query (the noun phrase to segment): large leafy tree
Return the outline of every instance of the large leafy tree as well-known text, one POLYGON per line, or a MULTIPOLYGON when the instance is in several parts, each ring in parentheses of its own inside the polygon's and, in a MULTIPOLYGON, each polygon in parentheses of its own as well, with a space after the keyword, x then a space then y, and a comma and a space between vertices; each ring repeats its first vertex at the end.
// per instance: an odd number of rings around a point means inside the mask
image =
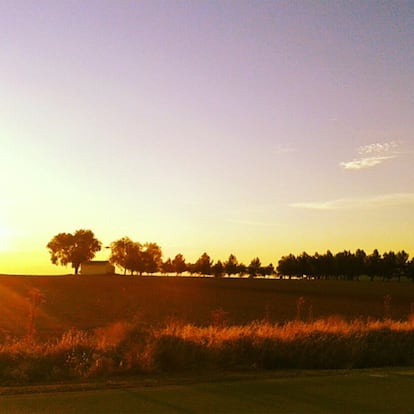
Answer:
POLYGON ((135 269, 141 274, 144 272, 149 273, 155 273, 161 270, 162 262, 162 252, 161 248, 158 244, 153 242, 149 242, 144 244, 144 249, 141 254, 142 258, 142 264, 139 268, 135 269))
POLYGON ((60 233, 54 236, 47 245, 51 256, 51 262, 56 265, 61 265, 65 266, 71 263, 76 275, 78 273, 81 263, 91 260, 95 257, 96 252, 100 251, 102 245, 100 241, 96 239, 94 233, 90 230, 81 229, 76 231, 74 234, 70 233, 60 233))
POLYGON ((110 247, 111 249, 110 261, 112 264, 121 268, 124 270, 124 275, 128 270, 132 274, 134 270, 138 270, 140 266, 142 261, 141 254, 141 250, 142 246, 138 243, 133 241, 128 237, 124 237, 111 243, 110 247))
POLYGON ((277 272, 282 275, 291 278, 294 276, 298 276, 300 274, 299 265, 297 258, 292 254, 287 255, 289 256, 284 256, 279 260, 277 268, 277 272))
POLYGON ((155 243, 145 243, 143 246, 141 243, 132 241, 129 237, 124 237, 111 243, 111 251, 110 262, 124 270, 124 275, 128 270, 132 275, 135 271, 140 274, 144 273, 154 273, 162 269, 162 252, 160 247, 155 243))

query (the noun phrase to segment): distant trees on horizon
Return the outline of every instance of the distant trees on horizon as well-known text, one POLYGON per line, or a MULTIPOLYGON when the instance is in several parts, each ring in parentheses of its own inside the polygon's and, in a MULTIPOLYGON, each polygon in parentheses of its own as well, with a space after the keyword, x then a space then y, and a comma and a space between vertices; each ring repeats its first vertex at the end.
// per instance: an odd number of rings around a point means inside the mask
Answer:
MULTIPOLYGON (((312 256, 304 252, 299 255, 290 254, 279 259, 276 270, 271 262, 267 267, 262 265, 259 257, 254 257, 248 265, 239 262, 234 254, 230 254, 227 260, 223 262, 219 260, 214 262, 205 251, 194 263, 187 263, 183 255, 179 253, 172 259, 162 260, 162 248, 156 243, 152 242, 142 243, 134 241, 128 237, 124 237, 111 243, 110 263, 121 269, 124 274, 152 274, 157 273, 182 275, 182 273, 215 276, 213 277, 236 276, 263 277, 275 275, 291 278, 338 279, 353 280, 358 279, 362 275, 366 275, 372 280, 377 277, 387 280, 395 278, 400 280, 403 276, 414 280, 414 258, 409 262, 409 254, 403 250, 396 252, 391 251, 380 254, 376 248, 369 256, 361 249, 357 249, 354 253, 347 250, 334 254, 329 250, 323 254, 316 253, 312 256)), ((80 229, 73 233, 60 233, 53 237, 47 246, 51 255, 52 264, 63 265, 71 264, 77 275, 81 263, 92 260, 103 244, 94 235, 93 231, 80 229)))
POLYGON ((403 250, 396 252, 392 251, 386 252, 381 255, 376 248, 369 256, 362 249, 358 249, 353 253, 347 250, 334 254, 329 250, 324 254, 315 253, 312 257, 305 252, 297 256, 290 254, 281 258, 277 268, 278 273, 288 277, 306 277, 318 279, 326 279, 333 278, 337 279, 354 280, 363 275, 367 276, 372 280, 377 277, 387 280, 395 278, 399 280, 404 276, 414 280, 414 258, 409 262, 409 254, 403 250))

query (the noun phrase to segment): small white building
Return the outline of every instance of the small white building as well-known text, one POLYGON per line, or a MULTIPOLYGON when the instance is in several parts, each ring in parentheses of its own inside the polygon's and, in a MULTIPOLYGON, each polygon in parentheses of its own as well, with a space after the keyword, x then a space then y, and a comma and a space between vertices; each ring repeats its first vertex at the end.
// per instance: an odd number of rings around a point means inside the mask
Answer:
POLYGON ((80 270, 80 274, 83 275, 105 275, 114 274, 115 272, 115 267, 107 261, 88 261, 90 262, 85 262, 81 264, 80 270))

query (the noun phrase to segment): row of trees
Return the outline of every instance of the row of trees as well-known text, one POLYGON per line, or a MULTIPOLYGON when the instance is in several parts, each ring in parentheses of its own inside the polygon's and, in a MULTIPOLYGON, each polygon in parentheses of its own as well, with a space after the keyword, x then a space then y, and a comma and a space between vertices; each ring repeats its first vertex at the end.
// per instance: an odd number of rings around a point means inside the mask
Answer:
MULTIPOLYGON (((402 250, 397 252, 390 251, 381 254, 376 249, 368 256, 363 250, 359 249, 354 252, 344 251, 334 254, 328 250, 324 255, 316 253, 312 256, 305 252, 297 256, 290 254, 281 258, 276 269, 272 264, 263 266, 259 258, 254 258, 248 265, 238 262, 236 256, 231 254, 226 261, 213 261, 207 253, 203 253, 195 263, 187 263, 182 254, 177 254, 173 259, 169 258, 163 261, 161 247, 156 243, 142 243, 134 241, 127 236, 110 243, 110 262, 122 270, 124 274, 149 274, 158 273, 169 274, 174 273, 178 275, 185 273, 205 275, 212 275, 216 277, 239 275, 249 275, 249 277, 279 275, 288 277, 333 278, 353 280, 362 275, 366 275, 373 279, 378 276, 384 279, 400 278, 405 276, 414 280, 414 257, 410 262, 408 253, 402 250)), ((91 260, 102 247, 102 243, 96 238, 91 230, 77 230, 74 234, 68 233, 60 233, 53 237, 47 246, 51 255, 51 260, 54 264, 66 265, 71 264, 77 275, 81 263, 91 260)))
POLYGON ((123 269, 124 275, 128 272, 132 274, 153 273, 159 272, 165 274, 169 274, 174 273, 178 275, 185 273, 208 275, 212 275, 220 277, 226 274, 230 276, 237 274, 243 275, 247 274, 253 277, 260 275, 263 276, 275 274, 273 265, 263 266, 259 258, 254 258, 248 266, 238 262, 237 258, 232 253, 226 262, 219 261, 214 263, 207 253, 203 253, 197 261, 193 263, 188 263, 182 254, 177 254, 173 259, 169 258, 163 262, 161 248, 155 243, 147 243, 143 245, 141 243, 132 241, 129 237, 125 237, 111 243, 111 249, 110 262, 116 266, 123 269))
POLYGON ((304 252, 300 255, 296 256, 292 254, 282 257, 279 261, 277 272, 289 277, 310 277, 319 279, 322 278, 334 278, 351 280, 357 279, 362 275, 367 275, 372 281, 376 276, 388 281, 393 278, 401 279, 404 276, 414 280, 414 258, 409 262, 409 254, 403 250, 396 252, 390 251, 382 254, 376 249, 370 254, 366 254, 364 250, 359 249, 353 252, 347 250, 334 254, 328 250, 325 254, 320 254, 316 253, 312 256, 304 252))
MULTIPOLYGON (((111 251, 109 261, 122 270, 124 274, 147 274, 160 273, 169 274, 173 273, 180 275, 186 272, 193 274, 212 275, 219 277, 226 275, 248 275, 252 277, 271 275, 275 273, 273 265, 263 266, 259 258, 254 258, 248 266, 238 262, 237 258, 232 253, 226 262, 218 261, 214 263, 207 253, 203 253, 195 263, 187 263, 183 255, 179 254, 162 262, 162 249, 157 243, 142 243, 134 241, 128 237, 124 237, 111 243, 109 247, 111 251)), ((74 233, 60 233, 53 237, 47 245, 53 264, 65 266, 71 264, 77 274, 82 263, 92 260, 97 252, 101 250, 103 244, 95 236, 91 230, 78 230, 74 233)))

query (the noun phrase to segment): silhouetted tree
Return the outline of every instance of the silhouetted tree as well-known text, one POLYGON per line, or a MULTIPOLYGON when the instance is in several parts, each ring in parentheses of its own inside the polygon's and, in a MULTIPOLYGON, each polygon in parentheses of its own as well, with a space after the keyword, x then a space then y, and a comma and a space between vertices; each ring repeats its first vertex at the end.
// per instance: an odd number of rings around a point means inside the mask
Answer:
POLYGON ((299 275, 302 276, 306 275, 306 276, 310 277, 314 275, 313 263, 313 259, 310 255, 305 252, 304 252, 297 258, 298 264, 298 266, 300 273, 299 275))
POLYGON ((141 251, 142 247, 140 243, 134 242, 128 237, 124 237, 120 239, 111 243, 110 247, 111 249, 110 262, 114 265, 120 267, 124 270, 124 275, 128 271, 132 273, 136 270, 142 266, 142 262, 141 251))
POLYGON ((177 275, 179 275, 186 271, 187 271, 187 265, 184 256, 181 254, 177 254, 174 258, 172 262, 173 267, 173 271, 175 271, 177 275))
POLYGON ((78 273, 81 263, 92 260, 97 252, 101 250, 101 242, 95 238, 94 233, 90 230, 81 229, 76 231, 74 234, 68 233, 60 233, 53 237, 47 245, 47 247, 51 256, 51 262, 56 265, 61 265, 65 266, 70 263, 74 269, 76 275, 78 273))
POLYGON ((371 254, 367 256, 366 261, 366 272, 368 276, 369 276, 371 281, 373 281, 375 277, 381 275, 382 258, 380 254, 377 249, 374 249, 374 250, 371 254))
POLYGON ((391 251, 383 253, 383 257, 381 269, 382 271, 382 276, 385 281, 385 279, 389 280, 394 276, 397 266, 397 260, 395 252, 391 251))
POLYGON ((367 270, 366 262, 367 264, 367 256, 364 250, 360 249, 357 249, 355 253, 354 266, 353 271, 354 269, 354 272, 353 277, 358 278, 362 275, 367 273, 366 268, 367 270))
POLYGON ((290 277, 291 278, 294 276, 298 276, 300 273, 299 269, 299 265, 297 259, 293 254, 289 254, 288 256, 284 256, 279 260, 277 268, 277 272, 281 275, 290 277))
POLYGON ((169 258, 163 262, 161 266, 162 273, 166 274, 170 274, 170 273, 174 272, 174 266, 173 266, 171 258, 169 258))
POLYGON ((201 275, 211 275, 212 273, 211 269, 212 265, 212 262, 209 255, 207 253, 203 253, 200 258, 196 261, 192 267, 192 271, 201 275))
POLYGON ((232 254, 230 254, 228 259, 224 264, 224 271, 230 276, 238 273, 239 271, 239 265, 236 256, 232 254))
POLYGON ((253 259, 252 259, 247 269, 250 278, 256 277, 259 273, 260 275, 261 262, 259 258, 257 257, 253 259))
POLYGON ((396 268, 395 272, 399 281, 401 280, 401 276, 402 276, 406 275, 409 256, 409 254, 403 250, 396 253, 396 268))
POLYGON ((212 267, 212 274, 216 277, 222 277, 225 271, 225 268, 223 264, 219 259, 212 267))
POLYGON ((247 275, 247 266, 245 264, 241 263, 238 264, 238 269, 237 273, 238 273, 240 277, 243 277, 246 273, 247 275))
POLYGON ((138 271, 141 276, 143 272, 152 274, 157 272, 161 269, 162 259, 162 252, 161 248, 158 244, 153 242, 144 243, 144 247, 141 253, 142 260, 140 262, 140 266, 134 270, 138 271))
POLYGON ((321 277, 327 279, 335 274, 335 259, 333 255, 330 250, 327 250, 327 252, 319 257, 317 260, 318 275, 316 276, 321 277))
POLYGON ((336 264, 335 268, 337 277, 352 280, 355 273, 355 264, 354 255, 349 251, 345 250, 340 252, 335 255, 335 260, 336 264))
POLYGON ((274 266, 271 262, 268 266, 261 266, 259 269, 259 274, 264 277, 266 276, 270 276, 274 274, 275 272, 274 266))
POLYGON ((405 273, 406 276, 413 282, 414 282, 414 258, 412 258, 411 261, 406 264, 405 273))
POLYGON ((402 276, 410 275, 410 271, 411 262, 408 261, 409 257, 408 253, 403 250, 396 253, 392 251, 387 252, 381 255, 376 248, 369 256, 361 249, 357 249, 355 253, 345 250, 334 255, 328 250, 326 253, 321 255, 316 252, 312 257, 304 251, 300 256, 296 257, 292 254, 282 257, 279 261, 277 269, 278 273, 285 276, 301 276, 306 275, 318 278, 323 277, 327 279, 331 276, 342 279, 353 280, 358 279, 362 275, 368 275, 372 281, 377 276, 387 279, 398 278, 399 281, 402 276))

